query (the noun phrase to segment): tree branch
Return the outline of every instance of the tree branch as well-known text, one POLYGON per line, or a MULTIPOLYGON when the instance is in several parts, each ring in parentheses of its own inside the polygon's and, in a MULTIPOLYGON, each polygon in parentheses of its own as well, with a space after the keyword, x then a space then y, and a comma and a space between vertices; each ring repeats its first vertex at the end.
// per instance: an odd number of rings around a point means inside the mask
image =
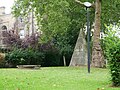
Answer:
POLYGON ((95 8, 95 2, 94 4, 93 2, 91 7, 94 8, 95 8))
POLYGON ((74 1, 78 3, 82 6, 85 6, 83 5, 85 4, 80 1, 76 0, 74 1))

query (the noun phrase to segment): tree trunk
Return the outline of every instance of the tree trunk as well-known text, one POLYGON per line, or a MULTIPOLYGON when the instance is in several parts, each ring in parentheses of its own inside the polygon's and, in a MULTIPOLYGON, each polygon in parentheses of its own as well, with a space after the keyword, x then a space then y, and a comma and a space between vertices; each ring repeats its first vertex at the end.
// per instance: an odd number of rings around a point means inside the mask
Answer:
POLYGON ((93 42, 92 55, 92 64, 91 65, 95 67, 104 67, 104 58, 101 46, 100 45, 100 30, 101 24, 100 20, 101 12, 101 0, 96 0, 95 7, 95 22, 94 31, 93 42))

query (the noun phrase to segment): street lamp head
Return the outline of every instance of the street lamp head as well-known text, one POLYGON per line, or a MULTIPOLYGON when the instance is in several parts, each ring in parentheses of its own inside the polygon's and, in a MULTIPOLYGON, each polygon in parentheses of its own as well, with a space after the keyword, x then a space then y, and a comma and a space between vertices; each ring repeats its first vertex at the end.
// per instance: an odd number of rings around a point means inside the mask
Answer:
POLYGON ((84 2, 84 4, 83 2, 84 6, 88 8, 92 6, 93 5, 89 2, 84 2))

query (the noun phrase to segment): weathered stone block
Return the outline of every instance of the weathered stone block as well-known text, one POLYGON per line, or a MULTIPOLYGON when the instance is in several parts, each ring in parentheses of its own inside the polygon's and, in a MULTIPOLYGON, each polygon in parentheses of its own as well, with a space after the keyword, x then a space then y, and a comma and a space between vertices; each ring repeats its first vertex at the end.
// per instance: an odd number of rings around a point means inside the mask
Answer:
POLYGON ((4 61, 5 57, 5 54, 4 53, 0 53, 0 63, 4 61))

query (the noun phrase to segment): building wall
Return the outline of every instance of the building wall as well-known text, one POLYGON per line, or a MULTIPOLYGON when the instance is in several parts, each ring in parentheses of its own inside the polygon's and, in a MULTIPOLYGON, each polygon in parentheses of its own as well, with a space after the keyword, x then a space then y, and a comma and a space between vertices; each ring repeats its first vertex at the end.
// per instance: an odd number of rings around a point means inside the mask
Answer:
POLYGON ((3 35, 3 32, 8 31, 13 31, 13 29, 15 33, 20 35, 21 39, 25 38, 26 36, 30 36, 32 34, 36 32, 35 19, 32 18, 34 17, 33 13, 30 13, 28 17, 25 18, 21 17, 16 18, 12 16, 14 15, 10 14, 5 14, 5 7, 0 7, 0 48, 4 47, 2 48, 6 47, 6 44, 3 43, 3 39, 6 37, 3 35), (8 28, 4 30, 3 31, 2 27, 5 26, 8 28), (27 20, 28 23, 26 23, 27 20))
POLYGON ((6 14, 5 13, 5 7, 0 7, 0 15, 6 14))
POLYGON ((2 21, 1 23, 0 21, 0 30, 1 28, 4 24, 7 28, 7 30, 15 29, 14 28, 15 18, 10 14, 4 14, 6 15, 1 15, 0 18, 2 21))
POLYGON ((6 31, 11 30, 15 29, 14 28, 14 24, 16 20, 15 19, 12 15, 13 14, 5 14, 5 7, 0 7, 0 48, 6 48, 7 46, 5 42, 6 36, 5 35, 6 31), (2 27, 7 27, 5 29, 2 27))

